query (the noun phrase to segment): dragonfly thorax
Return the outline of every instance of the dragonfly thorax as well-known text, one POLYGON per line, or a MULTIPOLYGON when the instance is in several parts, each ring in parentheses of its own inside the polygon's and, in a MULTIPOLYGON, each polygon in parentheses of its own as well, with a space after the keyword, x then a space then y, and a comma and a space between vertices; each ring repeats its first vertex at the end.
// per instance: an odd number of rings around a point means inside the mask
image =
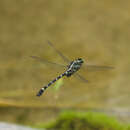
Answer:
POLYGON ((68 68, 66 72, 66 76, 68 77, 72 75, 74 73, 79 70, 83 62, 84 61, 80 58, 77 59, 71 62, 68 66, 68 68))

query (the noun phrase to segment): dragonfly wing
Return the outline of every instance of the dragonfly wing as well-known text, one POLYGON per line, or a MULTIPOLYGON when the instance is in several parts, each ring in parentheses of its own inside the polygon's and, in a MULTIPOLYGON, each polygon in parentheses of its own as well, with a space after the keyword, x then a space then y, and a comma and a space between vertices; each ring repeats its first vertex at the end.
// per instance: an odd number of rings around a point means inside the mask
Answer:
POLYGON ((87 80, 82 76, 77 73, 74 75, 79 79, 86 83, 89 83, 89 81, 87 80))
POLYGON ((53 44, 49 41, 48 42, 48 43, 57 53, 59 55, 63 58, 61 59, 65 59, 63 60, 69 63, 70 61, 67 57, 62 54, 59 50, 55 48, 53 44))
POLYGON ((107 66, 101 65, 97 65, 85 63, 84 66, 88 71, 97 71, 110 70, 115 68, 112 66, 107 66))
POLYGON ((37 56, 29 56, 32 58, 39 61, 44 63, 47 64, 53 65, 53 66, 66 67, 65 65, 59 64, 52 62, 49 61, 41 58, 37 56))

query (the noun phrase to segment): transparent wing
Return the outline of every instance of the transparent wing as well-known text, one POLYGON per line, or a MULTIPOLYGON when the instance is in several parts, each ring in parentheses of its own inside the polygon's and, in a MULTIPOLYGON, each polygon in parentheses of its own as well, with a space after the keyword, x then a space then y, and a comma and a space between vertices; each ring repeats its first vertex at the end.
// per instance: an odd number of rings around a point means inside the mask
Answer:
MULTIPOLYGON (((89 71, 93 71, 91 70, 95 71, 93 70, 97 71, 100 71, 105 70, 114 69, 114 67, 110 66, 106 66, 96 65, 85 63, 84 67, 85 65, 89 71)), ((48 43, 57 53, 59 55, 63 58, 61 59, 65 59, 63 60, 69 63, 70 61, 67 57, 63 55, 60 51, 55 48, 53 44, 49 41, 48 42, 48 43)))
POLYGON ((58 55, 60 55, 65 62, 69 63, 70 61, 67 57, 62 54, 59 50, 55 48, 53 44, 49 41, 48 40, 48 44, 56 51, 58 55))
POLYGON ((86 63, 83 65, 88 71, 97 71, 110 70, 115 68, 112 66, 98 65, 86 63))
POLYGON ((49 61, 41 58, 37 56, 29 56, 32 58, 39 61, 44 63, 47 64, 53 65, 53 66, 66 67, 65 65, 60 64, 52 62, 49 61))
POLYGON ((86 83, 89 83, 89 81, 87 80, 82 76, 77 73, 73 75, 77 76, 76 77, 86 83))

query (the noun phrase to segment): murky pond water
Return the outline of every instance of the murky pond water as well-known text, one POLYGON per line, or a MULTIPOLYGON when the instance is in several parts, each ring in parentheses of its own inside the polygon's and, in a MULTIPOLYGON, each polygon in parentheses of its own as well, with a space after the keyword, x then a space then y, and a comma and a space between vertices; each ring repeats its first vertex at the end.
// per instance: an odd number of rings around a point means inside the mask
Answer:
MULTIPOLYGON (((129 14, 130 10, 129 6, 130 2, 129 0, 124 1, 114 0, 106 1, 102 0, 98 1, 85 0, 77 1, 67 1, 65 0, 56 2, 54 1, 45 1, 27 0, 16 2, 16 0, 11 1, 9 0, 0 0, 0 10, 1 8, 0 18, 0 71, 0 121, 8 121, 22 124, 27 123, 33 123, 47 121, 53 118, 54 119, 61 110, 71 108, 77 109, 100 108, 106 108, 112 110, 116 108, 129 109, 130 105, 129 101, 130 97, 130 84, 129 80, 130 74, 130 50, 129 52, 130 45, 129 43, 130 39, 129 35, 130 29, 130 16, 129 14), (66 78, 63 81, 63 85, 54 93, 51 87, 46 91, 44 95, 39 98, 36 97, 36 94, 42 86, 46 84, 64 71, 64 69, 57 67, 51 67, 32 60, 29 56, 36 55, 53 62, 60 63, 65 63, 56 53, 53 48, 49 47, 46 43, 46 39, 52 41, 57 49, 58 49, 71 60, 80 57, 86 61, 102 65, 110 65, 115 66, 116 69, 109 71, 87 71, 87 68, 79 70, 79 73, 88 80, 91 82, 87 84, 83 83, 74 77, 66 78)), ((1 127, 8 129, 8 124, 1 123, 1 127)), ((21 129, 24 127, 18 126, 13 126, 9 124, 10 129, 12 127, 21 129)))

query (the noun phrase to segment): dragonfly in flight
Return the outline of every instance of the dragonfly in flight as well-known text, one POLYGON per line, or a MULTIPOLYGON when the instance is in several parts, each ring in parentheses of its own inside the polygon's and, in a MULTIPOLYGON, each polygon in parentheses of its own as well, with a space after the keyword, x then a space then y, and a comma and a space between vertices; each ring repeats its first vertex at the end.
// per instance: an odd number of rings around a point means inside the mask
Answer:
MULTIPOLYGON (((58 50, 55 48, 53 44, 49 41, 48 40, 48 44, 57 52, 55 53, 59 53, 57 54, 62 57, 62 59, 68 63, 66 71, 64 72, 53 80, 48 83, 48 84, 44 86, 38 91, 37 96, 41 96, 47 88, 57 81, 58 80, 65 76, 68 77, 69 77, 74 74, 74 75, 80 79, 81 80, 87 83, 88 83, 88 79, 87 81, 84 77, 77 73, 77 72, 81 67, 84 62, 85 61, 81 58, 78 58, 72 61, 71 61, 66 57, 58 50)), ((65 65, 54 63, 43 59, 37 56, 31 56, 32 58, 40 61, 44 61, 43 62, 55 65, 57 65, 65 67, 65 65)), ((86 63, 87 67, 91 68, 102 69, 111 69, 114 67, 107 66, 103 66, 91 65, 87 64, 86 63)))

